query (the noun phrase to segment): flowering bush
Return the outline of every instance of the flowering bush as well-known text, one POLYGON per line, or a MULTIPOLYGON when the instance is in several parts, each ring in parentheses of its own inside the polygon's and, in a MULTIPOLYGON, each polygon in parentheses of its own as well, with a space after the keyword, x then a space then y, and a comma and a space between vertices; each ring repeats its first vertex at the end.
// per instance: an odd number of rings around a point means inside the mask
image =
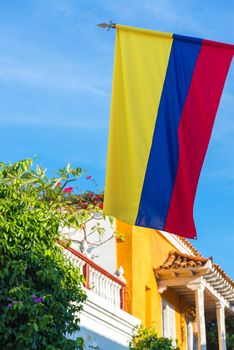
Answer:
POLYGON ((148 349, 155 350, 179 350, 179 348, 174 346, 173 347, 172 340, 167 338, 162 337, 158 337, 156 331, 153 327, 151 328, 146 328, 140 327, 137 329, 137 333, 133 336, 131 341, 129 347, 130 350, 150 350, 148 349))
POLYGON ((66 168, 60 170, 58 178, 47 179, 46 172, 39 166, 34 170, 31 159, 11 164, 0 163, 0 277, 0 349, 9 350, 68 350, 84 348, 83 339, 79 337, 75 340, 69 339, 69 335, 79 331, 79 313, 86 297, 82 288, 83 279, 78 269, 73 266, 71 262, 64 257, 62 249, 57 243, 61 238, 60 227, 83 227, 90 213, 100 212, 100 205, 104 196, 88 192, 78 195, 70 185, 78 180, 82 173, 80 168, 72 169, 69 164, 66 168))

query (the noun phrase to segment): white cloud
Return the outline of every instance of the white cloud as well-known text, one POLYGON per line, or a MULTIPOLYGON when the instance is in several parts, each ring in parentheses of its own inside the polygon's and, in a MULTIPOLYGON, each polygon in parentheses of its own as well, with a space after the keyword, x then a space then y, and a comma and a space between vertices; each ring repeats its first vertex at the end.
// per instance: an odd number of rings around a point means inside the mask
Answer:
POLYGON ((2 126, 23 126, 21 125, 30 126, 34 126, 42 128, 67 128, 87 130, 99 130, 107 128, 107 124, 102 121, 96 120, 92 117, 86 116, 82 118, 81 116, 70 115, 66 118, 56 115, 52 118, 45 115, 39 115, 33 112, 30 116, 23 113, 21 114, 17 114, 11 113, 9 117, 4 114, 0 119, 2 126))
POLYGON ((73 67, 72 63, 63 61, 53 60, 53 59, 43 65, 39 62, 35 62, 30 64, 26 64, 10 57, 6 57, 0 56, 0 80, 5 81, 13 81, 36 86, 46 89, 54 89, 62 91, 79 92, 84 92, 105 97, 110 97, 110 88, 105 80, 104 80, 99 76, 94 73, 96 68, 90 66, 89 72, 87 72, 85 67, 82 73, 80 67, 73 67), (89 74, 91 70, 92 74, 89 74))

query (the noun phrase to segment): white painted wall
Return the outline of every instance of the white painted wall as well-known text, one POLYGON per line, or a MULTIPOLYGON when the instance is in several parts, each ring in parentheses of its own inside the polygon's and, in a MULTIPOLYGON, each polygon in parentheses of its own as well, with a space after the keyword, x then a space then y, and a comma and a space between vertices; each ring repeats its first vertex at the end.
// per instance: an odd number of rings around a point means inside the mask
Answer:
POLYGON ((91 291, 87 291, 88 299, 84 306, 84 310, 81 312, 80 321, 81 331, 76 335, 83 337, 87 346, 99 347, 97 350, 128 350, 129 341, 132 335, 134 327, 140 324, 140 320, 134 317, 126 312, 115 307, 96 295, 91 291))
MULTIPOLYGON (((106 220, 102 219, 97 221, 95 220, 91 221, 86 224, 86 231, 88 235, 91 231, 93 225, 99 222, 101 226, 105 229, 105 233, 103 237, 101 237, 96 233, 88 236, 89 241, 97 244, 100 246, 89 245, 88 253, 90 258, 96 263, 109 272, 113 274, 116 272, 116 255, 115 236, 110 240, 108 240, 115 232, 115 223, 111 225, 107 217, 106 220), (102 243, 107 240, 107 243, 102 244, 102 243)), ((83 240, 83 232, 81 231, 69 230, 65 229, 62 231, 68 233, 71 239, 80 241, 83 240)), ((72 246, 75 250, 81 251, 80 244, 73 243, 72 246)))
MULTIPOLYGON (((109 272, 113 274, 115 273, 116 269, 116 244, 115 237, 112 238, 112 239, 103 244, 98 247, 92 249, 92 254, 94 255, 93 260, 94 261, 109 272)), ((108 217, 106 220, 102 220, 101 226, 102 225, 105 229, 105 236, 102 238, 105 240, 109 239, 115 232, 115 222, 111 227, 108 217)), ((97 235, 92 239, 98 239, 97 235)))

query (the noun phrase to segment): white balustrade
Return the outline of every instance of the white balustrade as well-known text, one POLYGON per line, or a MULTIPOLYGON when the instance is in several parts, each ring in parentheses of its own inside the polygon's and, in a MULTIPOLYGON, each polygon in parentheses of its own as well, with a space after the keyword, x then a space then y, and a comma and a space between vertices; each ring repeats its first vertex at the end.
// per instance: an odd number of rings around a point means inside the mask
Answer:
MULTIPOLYGON (((64 253, 72 262, 76 267, 80 269, 80 273, 85 277, 87 282, 86 287, 92 290, 92 292, 119 308, 123 307, 123 300, 121 300, 121 289, 124 288, 125 281, 122 276, 124 272, 122 266, 119 273, 120 279, 119 277, 120 282, 116 281, 116 277, 111 275, 106 271, 99 267, 88 258, 75 250, 64 249, 64 253)), ((123 292, 122 295, 123 298, 123 292)))
POLYGON ((89 283, 90 281, 90 287, 93 292, 112 304, 117 305, 115 306, 120 307, 120 291, 122 287, 120 284, 113 280, 109 277, 105 275, 91 266, 90 267, 90 278, 89 283))
POLYGON ((83 268, 85 264, 85 261, 78 257, 68 250, 64 250, 65 255, 70 259, 68 260, 71 260, 75 267, 79 268, 80 270, 80 272, 83 276, 83 268))

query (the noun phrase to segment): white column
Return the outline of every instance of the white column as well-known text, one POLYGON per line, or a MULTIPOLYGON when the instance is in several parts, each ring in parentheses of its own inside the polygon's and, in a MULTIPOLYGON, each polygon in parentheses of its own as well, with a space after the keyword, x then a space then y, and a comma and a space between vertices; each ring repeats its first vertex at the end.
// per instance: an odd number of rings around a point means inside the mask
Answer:
POLYGON ((198 283, 200 284, 188 285, 186 286, 189 288, 195 291, 196 311, 196 320, 198 332, 198 350, 207 350, 206 341, 206 327, 205 322, 204 301, 204 292, 205 286, 204 288, 203 284, 198 283))
POLYGON ((192 322, 190 321, 188 322, 187 323, 187 350, 192 350, 194 349, 193 344, 193 329, 192 322))
POLYGON ((225 317, 225 309, 224 305, 220 302, 217 302, 216 305, 217 322, 218 326, 218 334, 219 346, 219 350, 226 350, 226 336, 225 317))

